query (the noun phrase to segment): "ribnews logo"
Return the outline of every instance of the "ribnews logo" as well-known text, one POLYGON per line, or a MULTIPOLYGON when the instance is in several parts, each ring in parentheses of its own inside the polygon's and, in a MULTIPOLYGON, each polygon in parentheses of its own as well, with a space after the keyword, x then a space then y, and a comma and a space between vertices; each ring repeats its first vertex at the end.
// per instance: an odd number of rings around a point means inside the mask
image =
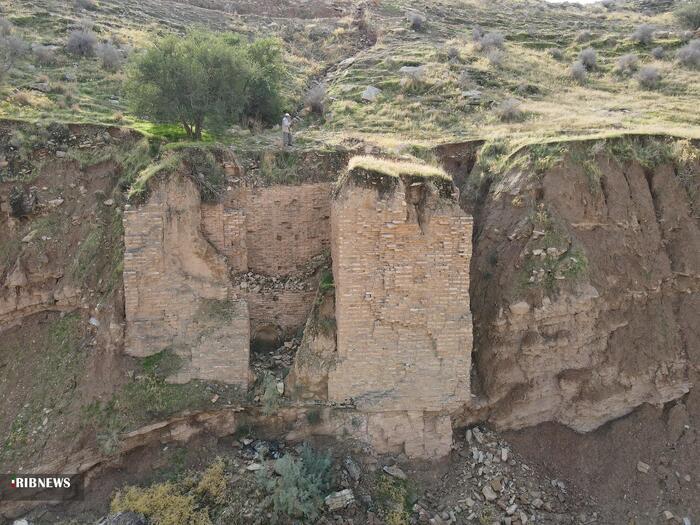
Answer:
POLYGON ((82 499, 83 491, 83 482, 82 475, 22 474, 0 474, 0 501, 61 501, 82 499))

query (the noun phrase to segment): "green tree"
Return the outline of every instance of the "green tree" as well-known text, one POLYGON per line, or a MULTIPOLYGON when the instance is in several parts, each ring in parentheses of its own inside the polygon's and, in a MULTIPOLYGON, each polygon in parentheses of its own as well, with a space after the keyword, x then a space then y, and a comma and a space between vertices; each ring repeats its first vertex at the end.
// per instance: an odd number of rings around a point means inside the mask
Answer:
POLYGON ((269 120, 281 105, 279 90, 284 69, 278 44, 274 40, 266 39, 248 44, 235 35, 225 35, 198 30, 190 32, 184 37, 166 36, 145 52, 134 57, 127 71, 126 91, 132 111, 158 121, 180 123, 190 139, 200 140, 204 127, 219 130, 248 116, 269 120), (259 62, 272 56, 272 66, 259 62))

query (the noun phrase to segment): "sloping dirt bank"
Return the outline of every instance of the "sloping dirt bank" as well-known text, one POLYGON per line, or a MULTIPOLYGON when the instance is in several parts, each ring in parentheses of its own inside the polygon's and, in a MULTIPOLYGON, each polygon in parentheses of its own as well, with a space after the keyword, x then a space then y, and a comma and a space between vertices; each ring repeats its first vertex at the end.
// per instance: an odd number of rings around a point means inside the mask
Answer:
POLYGON ((523 150, 508 159, 484 155, 470 176, 471 189, 482 190, 477 204, 471 297, 475 323, 475 370, 490 423, 498 428, 530 428, 504 434, 514 449, 554 478, 566 480, 573 492, 590 495, 599 505, 603 523, 661 523, 670 511, 679 524, 684 516, 696 523, 700 506, 698 423, 700 411, 696 386, 700 361, 700 167, 697 144, 661 137, 625 137, 603 141, 542 145, 523 150))

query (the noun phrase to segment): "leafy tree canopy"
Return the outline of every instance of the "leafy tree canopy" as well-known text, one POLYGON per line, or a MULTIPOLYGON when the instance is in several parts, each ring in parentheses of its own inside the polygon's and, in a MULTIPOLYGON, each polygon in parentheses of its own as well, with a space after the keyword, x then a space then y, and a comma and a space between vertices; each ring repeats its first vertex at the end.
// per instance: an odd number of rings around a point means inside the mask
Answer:
POLYGON ((133 58, 129 68, 126 89, 132 111, 158 121, 182 124, 189 138, 201 139, 203 127, 219 131, 234 122, 245 122, 252 119, 265 122, 277 121, 282 105, 280 90, 286 72, 282 59, 281 45, 278 40, 271 38, 261 39, 249 44, 238 36, 195 30, 183 37, 172 35, 162 38, 151 48, 133 58))

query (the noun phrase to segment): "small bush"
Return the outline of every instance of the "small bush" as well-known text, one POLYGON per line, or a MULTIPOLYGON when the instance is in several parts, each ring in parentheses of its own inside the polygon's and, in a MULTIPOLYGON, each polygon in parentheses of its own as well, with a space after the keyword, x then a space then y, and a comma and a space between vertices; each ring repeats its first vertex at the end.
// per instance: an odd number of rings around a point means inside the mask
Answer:
POLYGON ((575 38, 575 42, 580 43, 587 42, 593 39, 593 34, 589 31, 585 30, 578 33, 575 38))
POLYGON ((312 87, 308 92, 306 96, 305 102, 311 111, 319 115, 323 115, 325 108, 326 86, 320 83, 312 87))
POLYGON ((114 72, 118 70, 121 65, 122 59, 120 52, 115 46, 109 43, 104 43, 97 46, 96 54, 101 61, 103 69, 107 71, 114 72))
POLYGON ((523 113, 521 109, 521 103, 518 99, 510 98, 501 102, 496 109, 496 113, 501 121, 506 121, 506 122, 519 120, 523 117, 523 113))
POLYGON ((502 33, 496 32, 489 32, 482 37, 477 44, 478 49, 483 52, 487 52, 493 49, 502 49, 504 46, 505 38, 502 33))
POLYGON ((97 39, 93 32, 82 30, 75 30, 70 33, 66 46, 67 53, 82 57, 94 56, 95 52, 95 48, 97 43, 97 39))
POLYGON ((631 36, 632 40, 644 45, 650 45, 653 41, 655 26, 648 24, 643 24, 638 26, 631 36))
POLYGON ((8 36, 0 41, 0 46, 3 46, 6 50, 7 55, 13 60, 22 57, 28 53, 30 49, 30 46, 24 40, 19 37, 15 36, 8 36))
POLYGON ((486 54, 487 59, 488 59, 490 64, 495 67, 499 67, 502 66, 504 58, 504 54, 501 50, 497 49, 490 49, 486 54))
POLYGON ((661 76, 660 72, 657 67, 651 66, 644 66, 640 71, 638 75, 638 79, 640 86, 646 89, 653 89, 657 88, 661 80, 661 76))
POLYGON ((262 407, 262 413, 267 416, 275 414, 282 404, 281 396, 277 388, 277 379, 270 373, 265 373, 265 374, 262 380, 262 387, 263 393, 261 397, 262 407))
POLYGON ((579 60, 582 65, 588 70, 593 70, 596 66, 597 60, 597 56, 596 52, 593 48, 589 47, 581 51, 579 55, 579 60))
POLYGON ((203 474, 196 488, 196 492, 207 499, 216 504, 223 504, 226 499, 228 484, 225 472, 225 465, 223 459, 217 458, 206 470, 203 474))
POLYGON ((304 444, 299 458, 294 458, 288 454, 277 461, 275 467, 276 475, 268 469, 260 470, 257 476, 258 481, 268 493, 265 504, 272 507, 273 518, 275 522, 284 516, 299 519, 304 519, 312 522, 318 517, 320 509, 323 503, 323 498, 329 489, 331 460, 329 456, 316 454, 312 448, 304 444))
POLYGON ((677 56, 679 60, 684 66, 697 69, 700 69, 700 39, 691 40, 689 44, 683 47, 678 51, 677 56))
POLYGON ((452 61, 459 60, 460 58, 460 52, 458 48, 453 46, 449 46, 451 47, 448 47, 447 52, 446 52, 448 60, 452 61))
POLYGON ((638 69, 639 60, 636 54, 629 53, 618 58, 615 70, 618 74, 630 74, 634 72, 638 69))
POLYGON ((32 52, 38 64, 45 66, 49 66, 55 64, 56 60, 55 54, 53 50, 49 47, 41 45, 36 45, 32 47, 32 52))
POLYGON ((577 61, 572 64, 570 71, 572 78, 581 84, 585 83, 588 75, 588 71, 584 64, 580 61, 577 61))
POLYGON ((183 495, 176 485, 170 482, 166 482, 146 488, 142 488, 131 486, 117 492, 111 504, 112 512, 125 512, 129 511, 143 514, 159 525, 180 525, 186 523, 190 525, 212 525, 206 510, 198 510, 194 497, 190 495, 183 495))
POLYGON ((665 50, 663 47, 659 46, 654 48, 651 52, 652 57, 658 60, 664 59, 665 55, 665 50))
POLYGON ((415 31, 422 31, 425 25, 425 21, 424 17, 419 14, 415 13, 411 13, 408 18, 410 23, 410 27, 415 31))
POLYGON ((700 0, 688 0, 680 5, 675 11, 674 14, 679 22, 685 27, 694 30, 700 27, 700 0))
POLYGON ((10 101, 14 104, 25 107, 33 107, 43 109, 51 107, 51 102, 45 95, 34 92, 30 90, 17 90, 10 97, 10 101))
POLYGON ((550 48, 546 51, 552 58, 558 61, 560 61, 564 59, 564 55, 563 51, 559 48, 550 48))

